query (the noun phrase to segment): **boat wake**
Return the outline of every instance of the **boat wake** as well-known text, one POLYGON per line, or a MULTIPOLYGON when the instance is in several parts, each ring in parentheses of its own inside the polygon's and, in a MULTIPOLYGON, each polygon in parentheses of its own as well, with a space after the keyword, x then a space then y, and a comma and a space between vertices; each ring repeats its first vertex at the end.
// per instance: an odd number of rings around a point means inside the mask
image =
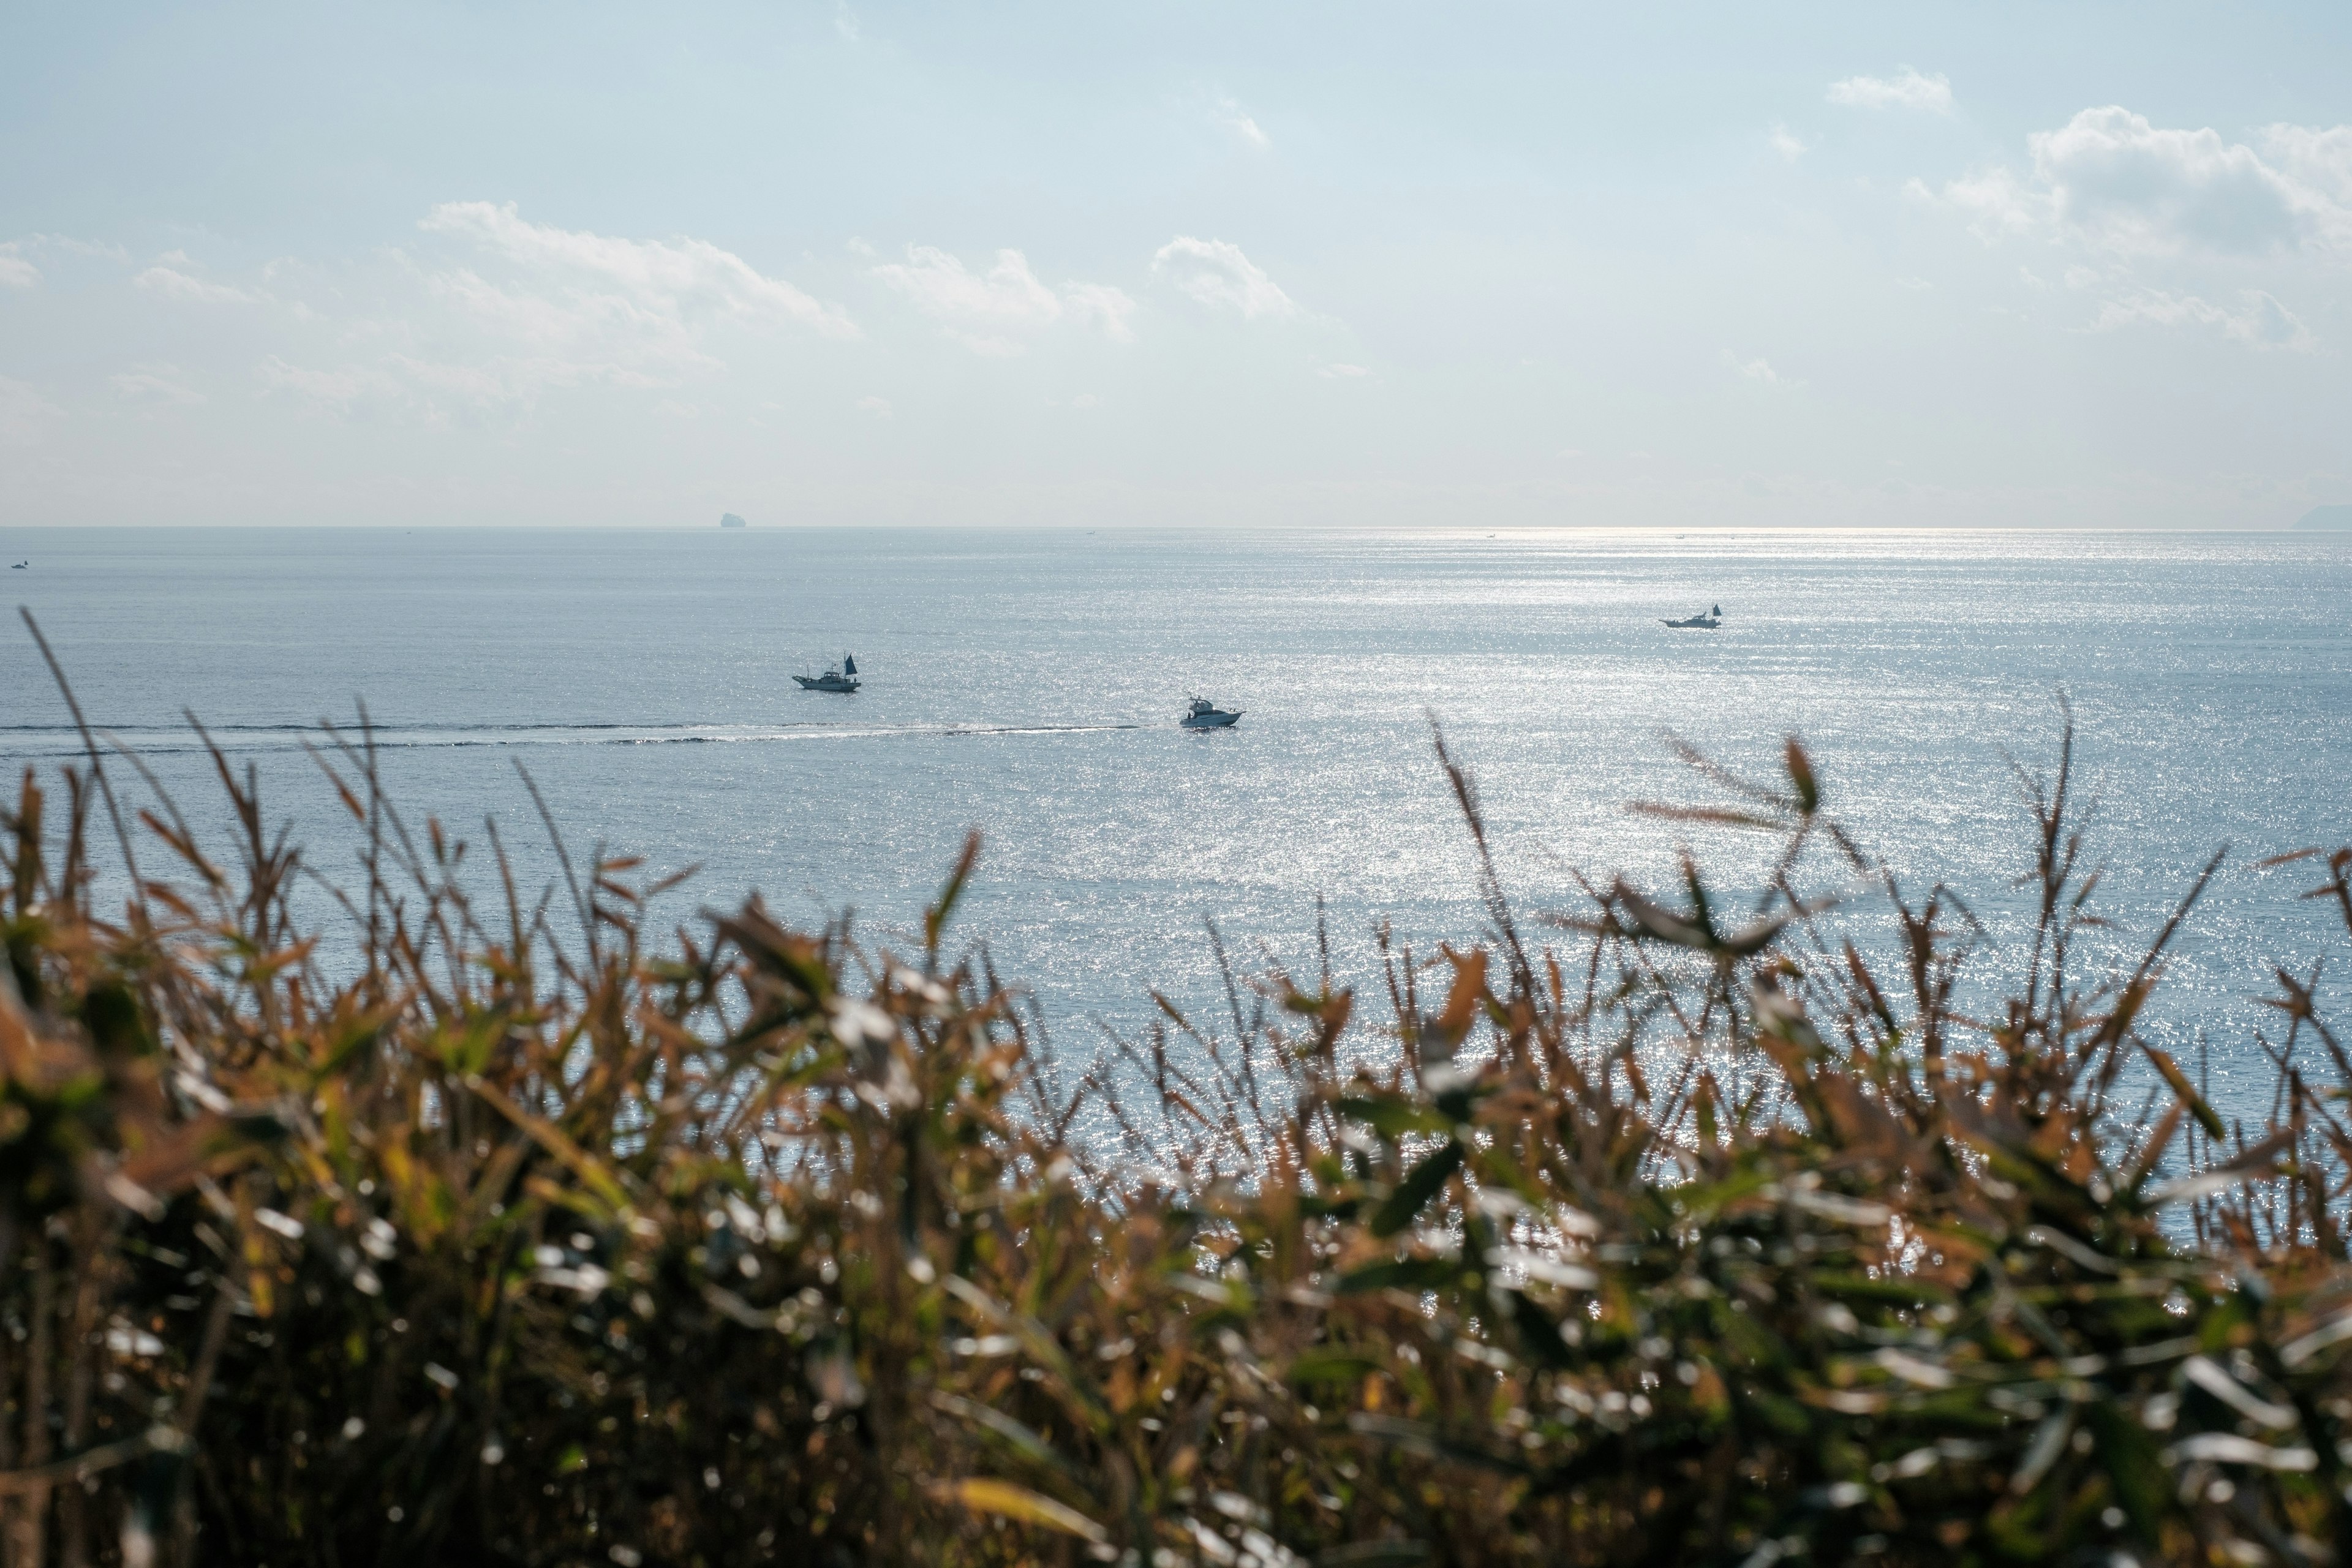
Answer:
MULTIPOLYGON (((1077 734, 1141 729, 1135 723, 1056 724, 924 724, 891 725, 811 722, 779 726, 596 723, 520 725, 377 725, 368 731, 340 724, 331 732, 318 725, 207 725, 207 734, 224 752, 234 754, 333 749, 338 740, 354 746, 368 742, 379 751, 509 747, 774 743, 892 740, 920 737, 972 737, 1077 734)), ((0 725, 0 756, 26 760, 81 754, 83 744, 71 724, 0 725)), ((205 743, 191 729, 182 727, 95 729, 100 742, 146 756, 203 752, 205 743)))

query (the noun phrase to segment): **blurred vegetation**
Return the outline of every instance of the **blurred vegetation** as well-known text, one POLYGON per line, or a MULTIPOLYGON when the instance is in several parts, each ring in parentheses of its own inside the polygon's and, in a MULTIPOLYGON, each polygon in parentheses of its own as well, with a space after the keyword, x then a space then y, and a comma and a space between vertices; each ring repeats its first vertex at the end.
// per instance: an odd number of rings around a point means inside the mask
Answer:
MULTIPOLYGON (((2071 734, 2048 781, 2027 781, 2032 938, 1993 948, 1948 891, 1906 891, 1833 824, 1801 748, 1769 788, 1695 763, 1728 805, 1658 811, 1673 822, 1771 836, 1775 868, 1737 909, 1692 863, 1671 893, 1580 881, 1572 910, 1537 922, 1504 900, 1465 775, 1439 751, 1482 858, 1489 929, 1429 954, 1391 944, 1368 994, 1324 973, 1235 979, 1215 1027, 1180 1012, 1079 1067, 1055 1061, 985 961, 947 940, 975 843, 903 952, 781 923, 756 901, 656 938, 633 864, 599 856, 545 896, 386 798, 362 733, 319 751, 366 851, 325 932, 295 918, 310 868, 268 821, 254 779, 216 756, 236 840, 205 846, 164 801, 135 813, 101 748, 7 810, 0 1016, 0 1559, 10 1564, 431 1563, 1195 1565, 2352 1562, 2352 1273, 2346 1258, 2348 1060, 2310 1001, 2317 972, 2278 973, 2277 1027, 2225 1047, 2276 1068, 2269 1125, 2228 1124, 2140 1026, 2178 919, 2135 968, 2085 961, 2094 883, 2068 798, 2071 734), (99 860, 129 878, 121 908, 99 908, 99 860)), ((2352 932, 2352 850, 2309 867, 2352 932)))

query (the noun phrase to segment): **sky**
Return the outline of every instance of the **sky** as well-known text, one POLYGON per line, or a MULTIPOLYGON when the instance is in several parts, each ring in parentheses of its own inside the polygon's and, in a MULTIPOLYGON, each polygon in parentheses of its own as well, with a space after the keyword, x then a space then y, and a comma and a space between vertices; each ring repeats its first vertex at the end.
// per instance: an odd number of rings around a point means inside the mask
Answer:
POLYGON ((0 9, 0 524, 635 525, 1006 525, 2278 527, 2352 493, 2352 7, 2334 4, 1582 5, 860 3, 83 5, 25 0, 0 9))

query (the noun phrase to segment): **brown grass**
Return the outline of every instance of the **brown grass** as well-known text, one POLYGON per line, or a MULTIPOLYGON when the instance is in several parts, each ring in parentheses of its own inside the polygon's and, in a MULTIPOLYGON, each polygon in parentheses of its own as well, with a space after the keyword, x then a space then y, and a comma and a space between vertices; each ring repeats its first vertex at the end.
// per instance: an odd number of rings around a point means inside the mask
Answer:
MULTIPOLYGON (((550 906, 383 796, 363 739, 331 738, 320 755, 368 848, 339 930, 297 923, 299 851, 272 835, 255 785, 216 757, 240 834, 201 846, 165 804, 133 816, 100 752, 9 810, 0 1022, 0 1553, 6 1563, 1280 1564, 2350 1561, 2347 1057, 2286 971, 2266 1051, 2280 1075, 2273 1125, 2242 1136, 2139 1027, 2172 932, 2123 974, 2084 973, 2085 868, 2066 793, 2072 734, 2029 819, 2036 935, 2018 960, 1981 952, 1948 894, 1900 889, 1832 823, 1801 748, 1769 788, 1718 774, 1728 805, 1666 815, 1775 836, 1779 868, 1737 914, 1695 865, 1670 895, 1594 881, 1564 921, 1526 921, 1486 870, 1489 930, 1430 955, 1392 948, 1371 1005, 1328 973, 1235 984, 1229 1029, 1183 1016, 1066 1074, 1034 1046, 1005 985, 948 937, 974 845, 904 952, 780 924, 757 901, 657 941, 630 861, 584 865, 550 906), (93 839, 131 869, 126 906, 96 908, 93 839), (1886 930, 1816 891, 1874 885, 1886 930), (1984 1017, 1956 1010, 1963 978, 2004 998, 1984 1017), (1082 1147, 1068 1133, 1083 1109, 1118 1131, 1082 1147)), ((2352 850, 2314 868, 2352 932, 2352 850)), ((1469 780, 1444 760, 1475 833, 1469 780)))

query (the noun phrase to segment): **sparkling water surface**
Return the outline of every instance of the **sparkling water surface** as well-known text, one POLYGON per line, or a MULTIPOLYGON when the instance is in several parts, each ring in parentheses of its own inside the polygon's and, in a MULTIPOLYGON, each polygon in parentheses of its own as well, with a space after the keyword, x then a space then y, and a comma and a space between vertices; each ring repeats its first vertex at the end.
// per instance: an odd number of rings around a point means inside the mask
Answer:
MULTIPOLYGON (((2013 938, 2029 847, 2011 762, 2044 768, 2055 758, 2058 691, 2073 700, 2101 902, 2123 942, 2151 934, 2206 858, 2226 842, 2232 856, 2184 942, 2158 1018, 2179 1042, 2210 1037, 2218 1096, 2259 1117, 2271 1078, 2248 1042, 2273 962, 2352 961, 2304 865, 2260 869, 2263 857, 2351 839, 2352 539, 2289 535, 1822 531, 1039 532, 941 531, 358 531, 0 530, 10 592, 39 619, 90 719, 138 750, 202 830, 226 820, 181 713, 192 710, 264 784, 330 875, 353 867, 354 842, 300 742, 365 700, 390 783, 409 811, 478 840, 490 815, 535 885, 554 865, 514 763, 527 767, 577 854, 599 841, 697 877, 662 906, 677 921, 758 888, 789 917, 854 906, 870 936, 904 942, 969 828, 985 834, 983 869, 961 923, 1034 991, 1066 1055, 1149 1020, 1153 984, 1188 1007, 1223 1007, 1202 922, 1213 919, 1241 965, 1312 962, 1318 894, 1342 976, 1378 988, 1369 932, 1381 921, 1418 942, 1475 937, 1483 921, 1467 840, 1432 752, 1432 716, 1474 773, 1510 895, 1529 911, 1573 904, 1570 866, 1667 886, 1683 841, 1744 891, 1759 847, 1629 813, 1631 801, 1715 799, 1673 756, 1669 731, 1739 770, 1768 776, 1790 732, 1811 747, 1834 811, 1912 887, 1948 881, 2001 938, 2013 938), (850 697, 800 692, 792 681, 854 651, 866 688, 850 697), (1174 721, 1194 692, 1246 712, 1232 731, 1185 733, 1174 721), (1676 632, 1660 623, 1715 603, 1722 629, 1676 632)), ((29 634, 0 634, 0 762, 53 767, 78 746, 29 634)))

